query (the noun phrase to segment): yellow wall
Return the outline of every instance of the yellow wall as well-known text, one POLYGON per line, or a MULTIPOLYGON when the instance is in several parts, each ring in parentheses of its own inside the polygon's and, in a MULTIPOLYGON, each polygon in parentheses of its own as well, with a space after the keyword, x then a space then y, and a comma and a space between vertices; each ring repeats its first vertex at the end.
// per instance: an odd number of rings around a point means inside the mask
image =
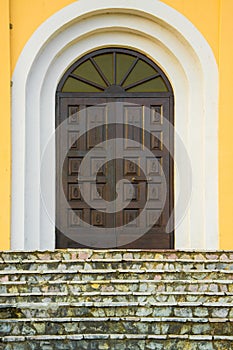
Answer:
POLYGON ((0 214, 0 249, 8 249, 10 245, 10 196, 11 174, 11 150, 10 107, 10 42, 9 19, 9 0, 1 0, 0 3, 0 46, 0 73, 0 126, 0 203, 1 207, 0 214))
POLYGON ((219 66, 219 76, 220 80, 219 91, 219 160, 219 213, 220 249, 233 249, 233 223, 232 216, 233 206, 232 202, 233 194, 233 125, 233 90, 232 86, 233 70, 233 23, 232 19, 233 7, 233 0, 164 0, 162 1, 173 7, 186 16, 199 30, 204 36, 212 48, 219 66))
MULTIPOLYGON (((231 200, 233 196, 233 155, 233 106, 233 90, 231 86, 231 80, 233 76, 233 50, 232 46, 233 38, 233 23, 232 19, 233 7, 233 0, 162 0, 167 4, 173 7, 187 17, 199 30, 204 36, 212 48, 219 66, 220 78, 219 137, 219 178, 220 200, 219 204, 220 224, 220 249, 233 249, 233 225, 231 209, 232 207, 231 200)), ((4 72, 1 76, 0 93, 1 122, 0 135, 0 167, 1 177, 0 188, 1 200, 0 223, 0 250, 9 248, 10 226, 10 197, 9 193, 10 185, 10 156, 11 152, 10 135, 10 103, 9 84, 10 80, 9 69, 13 72, 17 60, 25 44, 39 25, 55 12, 75 0, 0 0, 0 21, 1 29, 0 44, 1 54, 0 59, 1 67, 4 67, 4 72), (10 18, 13 28, 10 32, 10 48, 11 57, 9 61, 9 37, 8 16, 10 5, 10 18)))
MULTIPOLYGON (((63 7, 75 1, 73 0, 9 0, 11 5, 11 21, 15 27, 11 32, 11 37, 12 47, 11 51, 12 69, 13 70, 23 46, 25 45, 27 41, 39 25, 54 13, 63 7)), ((218 60, 219 40, 219 16, 220 0, 164 0, 163 2, 174 8, 188 18, 203 34, 211 46, 218 60)), ((224 2, 228 2, 228 0, 222 0, 224 2)), ((95 2, 99 0, 91 0, 95 2)), ((229 2, 233 2, 233 0, 229 0, 229 2)))
POLYGON ((232 86, 233 70, 233 23, 232 19, 233 7, 233 0, 221 0, 221 13, 222 13, 220 25, 219 61, 220 77, 219 121, 219 170, 220 178, 219 182, 220 198, 219 204, 220 222, 220 240, 222 249, 233 249, 233 205, 232 201, 233 195, 233 118, 233 90, 232 86))
POLYGON ((75 1, 73 0, 10 0, 10 12, 11 22, 13 25, 13 29, 11 32, 11 61, 12 73, 14 68, 21 51, 28 40, 33 33, 38 27, 42 23, 49 17, 59 10, 75 1))

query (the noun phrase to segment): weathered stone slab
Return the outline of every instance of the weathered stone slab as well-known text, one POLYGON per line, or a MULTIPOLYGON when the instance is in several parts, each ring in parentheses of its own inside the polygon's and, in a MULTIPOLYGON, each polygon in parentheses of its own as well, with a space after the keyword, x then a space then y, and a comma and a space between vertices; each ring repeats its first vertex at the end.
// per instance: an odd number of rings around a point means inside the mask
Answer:
POLYGON ((167 349, 172 350, 222 350, 231 349, 233 337, 233 251, 170 251, 116 250, 67 249, 66 250, 27 252, 0 252, 0 338, 1 336, 0 349, 9 350, 54 350, 96 350, 100 349, 123 350, 167 349))

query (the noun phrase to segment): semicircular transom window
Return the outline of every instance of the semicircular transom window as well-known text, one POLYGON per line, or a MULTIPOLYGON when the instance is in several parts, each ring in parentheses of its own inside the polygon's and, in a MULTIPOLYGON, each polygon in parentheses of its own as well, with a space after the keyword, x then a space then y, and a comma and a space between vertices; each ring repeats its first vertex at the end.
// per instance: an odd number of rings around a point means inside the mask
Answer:
POLYGON ((70 92, 87 93, 94 92, 98 93, 102 92, 111 93, 115 93, 119 92, 126 93, 157 92, 166 92, 171 91, 171 87, 166 77, 160 68, 153 62, 150 59, 139 53, 128 49, 112 48, 108 49, 103 49, 95 51, 87 55, 80 59, 71 66, 64 76, 58 88, 61 92, 70 92))

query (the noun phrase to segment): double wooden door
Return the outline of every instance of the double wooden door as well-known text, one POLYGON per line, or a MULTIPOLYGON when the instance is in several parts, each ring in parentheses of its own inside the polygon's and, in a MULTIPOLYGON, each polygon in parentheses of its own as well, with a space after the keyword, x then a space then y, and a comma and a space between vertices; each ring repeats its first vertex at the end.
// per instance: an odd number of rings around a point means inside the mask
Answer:
POLYGON ((56 215, 56 248, 75 248, 80 247, 105 248, 168 249, 174 247, 174 232, 166 233, 166 226, 173 208, 173 162, 169 151, 173 149, 172 102, 169 97, 105 98, 96 98, 68 97, 58 96, 57 107, 57 119, 56 160, 57 164, 56 215), (144 212, 145 229, 142 235, 134 234, 139 226, 142 215, 144 212), (89 153, 90 155, 82 171, 81 165, 89 153), (112 202, 115 210, 106 210, 112 202), (112 159, 108 158, 110 148, 112 159), (119 208, 117 200, 121 199, 119 208), (145 211, 148 202, 150 204, 145 211))

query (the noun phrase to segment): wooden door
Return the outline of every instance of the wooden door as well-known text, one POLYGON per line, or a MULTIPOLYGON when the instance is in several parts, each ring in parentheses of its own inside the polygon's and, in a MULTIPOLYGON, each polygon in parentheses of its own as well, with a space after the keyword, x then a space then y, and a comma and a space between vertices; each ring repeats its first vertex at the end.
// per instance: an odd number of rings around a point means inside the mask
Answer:
POLYGON ((173 163, 171 154, 173 153, 173 93, 171 85, 163 71, 150 59, 138 52, 123 48, 106 48, 91 52, 77 61, 66 71, 57 88, 56 128, 56 173, 57 177, 56 198, 56 247, 60 248, 85 246, 99 248, 109 247, 123 248, 165 249, 174 247, 174 232, 166 233, 166 226, 173 209, 173 163), (93 154, 84 176, 82 177, 83 165, 89 154, 93 154), (106 155, 110 149, 114 157, 110 161, 106 155), (140 230, 143 222, 146 230, 140 230), (90 153, 97 148, 97 154, 90 153), (117 206, 120 197, 121 207, 117 206), (109 206, 115 210, 108 210, 109 206))
POLYGON ((116 232, 114 239, 107 234, 101 237, 103 247, 153 249, 162 249, 173 248, 174 233, 166 233, 165 229, 173 206, 173 164, 167 148, 162 144, 161 140, 166 140, 165 144, 172 148, 173 140, 170 129, 164 126, 164 118, 169 120, 171 114, 169 98, 92 98, 60 97, 58 101, 59 118, 57 121, 59 126, 62 122, 64 127, 57 135, 57 169, 63 169, 57 172, 57 191, 56 214, 57 225, 56 236, 56 248, 77 247, 84 247, 77 238, 80 233, 88 234, 82 225, 83 221, 92 225, 89 229, 91 247, 95 246, 101 242, 95 242, 95 228, 115 228, 116 232), (86 179, 78 179, 80 165, 83 159, 88 152, 102 142, 115 139, 122 139, 122 146, 127 152, 123 160, 117 154, 117 159, 107 162, 102 166, 98 166, 105 156, 101 151, 91 159, 89 176, 98 169, 96 180, 97 195, 92 189, 95 184, 90 182, 86 179), (85 185, 85 192, 95 204, 101 197, 110 202, 115 199, 117 183, 122 179, 126 179, 133 184, 133 188, 126 183, 122 189, 122 200, 132 199, 124 209, 114 213, 106 213, 89 206, 82 197, 80 188, 85 185), (146 203, 153 199, 154 207, 148 210, 146 220, 156 222, 139 240, 130 233, 130 239, 126 229, 124 235, 119 237, 117 233, 117 228, 130 223, 137 226, 137 220, 146 203), (164 207, 160 197, 163 190, 161 180, 161 170, 158 166, 159 162, 165 175, 168 190, 164 207), (155 158, 148 156, 144 159, 146 174, 141 169, 142 161, 138 151, 144 147, 148 148, 155 158), (95 127, 90 131, 85 133, 77 140, 80 129, 80 119, 85 120, 86 128, 95 127), (135 146, 130 146, 130 139, 139 143, 135 146), (150 182, 146 179, 154 176, 154 182, 150 182), (63 153, 68 144, 68 154, 63 153), (69 238, 61 232, 69 232, 69 238), (114 123, 117 115, 119 124, 114 123), (66 201, 62 196, 64 190, 66 201))

